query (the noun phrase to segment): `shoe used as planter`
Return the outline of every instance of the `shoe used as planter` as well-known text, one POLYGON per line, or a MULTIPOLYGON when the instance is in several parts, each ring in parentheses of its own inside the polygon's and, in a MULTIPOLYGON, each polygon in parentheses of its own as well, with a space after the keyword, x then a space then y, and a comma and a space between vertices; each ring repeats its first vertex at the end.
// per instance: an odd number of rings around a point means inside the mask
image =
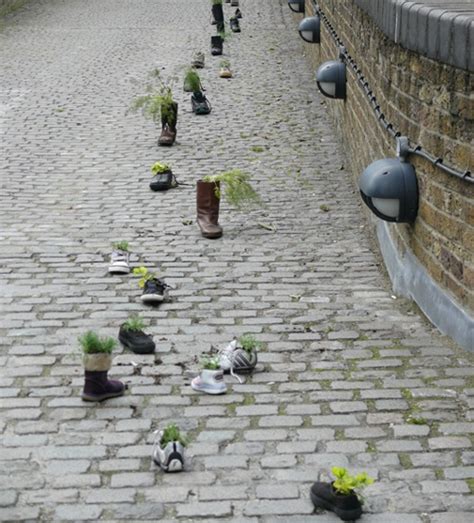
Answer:
POLYGON ((239 0, 231 0, 231 6, 236 7, 240 6, 239 5, 239 0))
POLYGON ((194 52, 193 58, 191 62, 191 66, 195 68, 204 68, 205 58, 204 53, 200 52, 196 52, 195 54, 194 52))
POLYGON ((234 16, 239 19, 243 18, 242 17, 242 14, 240 9, 238 7, 235 12, 235 15, 234 16))
POLYGON ((167 291, 169 288, 169 286, 161 280, 157 278, 153 278, 146 281, 144 285, 144 289, 141 298, 142 302, 151 304, 155 303, 159 303, 163 301, 167 296, 167 291))
POLYGON ((176 179, 171 170, 164 172, 154 175, 152 180, 149 185, 150 189, 154 191, 164 191, 177 187, 178 183, 176 179))
POLYGON ((197 91, 192 94, 191 99, 191 103, 193 112, 197 115, 205 115, 210 113, 212 109, 210 103, 204 94, 200 91, 197 91))
POLYGON ((327 482, 315 482, 312 486, 310 492, 311 499, 315 507, 325 509, 334 512, 342 521, 352 521, 358 519, 362 513, 362 506, 356 494, 342 495, 335 492, 331 483, 327 482))
POLYGON ((163 435, 163 431, 158 431, 155 438, 152 456, 153 462, 166 472, 178 472, 182 470, 184 466, 184 447, 180 442, 176 441, 170 442, 162 449, 160 443, 163 435))
POLYGON ((241 32, 239 22, 237 17, 231 17, 229 21, 230 27, 233 33, 239 33, 241 32))
POLYGON ((216 184, 218 188, 220 184, 217 184, 200 180, 197 183, 197 222, 203 237, 211 239, 215 239, 221 237, 223 233, 223 229, 218 222, 220 201, 215 192, 216 184))
POLYGON ((242 383, 243 381, 237 374, 250 374, 256 367, 258 360, 256 351, 249 352, 240 347, 237 346, 238 340, 234 339, 223 349, 218 354, 220 368, 225 372, 228 372, 242 383))
POLYGON ((131 330, 127 328, 126 324, 122 324, 119 330, 119 341, 126 347, 136 354, 149 354, 154 352, 155 348, 155 344, 152 337, 141 330, 131 330))
POLYGON ((221 36, 211 36, 211 54, 214 56, 218 55, 222 55, 223 51, 223 40, 221 36))
POLYGON ((161 113, 161 120, 162 130, 160 136, 158 140, 158 145, 163 146, 172 146, 176 140, 177 130, 178 104, 175 102, 173 102, 166 113, 163 110, 161 113))
POLYGON ((170 146, 174 144, 176 137, 176 131, 171 128, 168 124, 164 124, 162 128, 162 131, 158 140, 158 145, 163 146, 170 146))
POLYGON ((112 252, 109 265, 108 272, 114 274, 127 274, 130 272, 129 259, 129 252, 124 250, 118 249, 114 249, 112 252))
POLYGON ((85 376, 85 380, 82 395, 82 401, 99 402, 112 398, 122 396, 126 388, 125 384, 118 380, 109 380, 108 375, 112 362, 112 358, 110 354, 100 353, 95 354, 84 354, 83 359, 85 376))
POLYGON ((192 388, 197 391, 215 395, 222 394, 226 393, 227 387, 224 381, 223 370, 216 370, 202 369, 200 375, 194 378, 191 383, 192 388))
POLYGON ((222 78, 232 78, 232 72, 229 66, 224 66, 226 65, 222 66, 221 65, 219 72, 219 76, 222 78))

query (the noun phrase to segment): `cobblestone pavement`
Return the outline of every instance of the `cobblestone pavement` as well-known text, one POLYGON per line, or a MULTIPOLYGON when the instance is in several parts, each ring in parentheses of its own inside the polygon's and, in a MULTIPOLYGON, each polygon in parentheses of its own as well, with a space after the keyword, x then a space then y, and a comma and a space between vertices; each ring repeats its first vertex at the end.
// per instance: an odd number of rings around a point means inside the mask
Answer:
POLYGON ((209 54, 210 21, 208 0, 38 0, 8 17, 0 28, 0 156, 1 414, 0 521, 123 520, 270 522, 338 522, 330 512, 314 516, 308 487, 337 464, 378 478, 367 491, 363 523, 459 523, 473 520, 472 371, 468 356, 438 334, 407 301, 395 298, 372 250, 357 195, 326 114, 326 103, 319 94, 285 1, 242 0, 242 32, 224 44, 236 74, 232 81, 217 78, 219 59, 209 54), (236 213, 223 203, 220 221, 225 231, 222 240, 204 240, 195 225, 195 187, 186 185, 163 194, 148 190, 150 164, 158 160, 170 162, 180 181, 192 184, 198 177, 237 167, 250 172, 266 206, 247 215, 236 213), (157 342, 157 355, 137 356, 120 348, 111 373, 129 383, 128 395, 94 406, 81 402, 82 370, 77 337, 88 328, 116 337, 120 323, 132 312, 141 312, 157 342), (223 396, 200 395, 190 389, 188 370, 196 370, 195 356, 248 331, 266 344, 256 373, 242 385, 228 378, 229 392, 223 396), (147 73, 158 65, 165 76, 180 75, 175 90, 180 106, 177 144, 169 149, 157 148, 157 128, 139 114, 126 114, 132 98, 141 93, 147 73), (170 302, 153 309, 142 306, 135 277, 111 277, 106 270, 112 241, 129 240, 133 264, 155 268, 173 287, 170 302), (163 475, 150 460, 153 431, 172 419, 191 436, 186 473, 163 475), (184 67, 198 48, 207 52, 202 78, 214 111, 206 118, 191 114, 188 94, 180 91, 184 67))

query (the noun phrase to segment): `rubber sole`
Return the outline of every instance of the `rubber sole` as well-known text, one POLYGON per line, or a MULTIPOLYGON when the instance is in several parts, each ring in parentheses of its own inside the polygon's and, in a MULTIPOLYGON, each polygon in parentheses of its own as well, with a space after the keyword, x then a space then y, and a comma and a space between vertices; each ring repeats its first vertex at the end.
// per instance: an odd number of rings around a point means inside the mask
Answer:
POLYGON ((162 466, 158 459, 157 461, 154 457, 153 459, 154 463, 166 472, 179 472, 183 470, 183 464, 180 460, 176 459, 172 459, 169 464, 167 468, 162 467, 162 466))
POLYGON ((222 390, 210 389, 197 387, 192 384, 194 383, 191 383, 191 385, 192 389, 198 392, 202 392, 213 395, 217 395, 224 394, 227 392, 227 388, 226 388, 222 390))
POLYGON ((112 274, 129 274, 130 272, 130 268, 125 268, 127 267, 122 268, 114 267, 110 266, 108 269, 108 272, 112 274))
POLYGON ((163 301, 164 301, 164 296, 158 295, 149 294, 141 296, 141 299, 143 303, 159 303, 163 301))
POLYGON ((310 496, 312 501, 315 507, 322 508, 330 511, 335 513, 341 520, 346 521, 352 521, 356 520, 361 517, 362 512, 362 508, 351 510, 343 510, 333 506, 332 504, 314 494, 311 489, 310 496))
POLYGON ((156 347, 154 343, 147 346, 143 346, 137 347, 120 338, 120 336, 119 335, 119 340, 122 345, 136 354, 149 354, 154 352, 156 347))
POLYGON ((125 390, 122 391, 118 393, 109 393, 97 396, 98 395, 90 395, 83 393, 82 393, 81 397, 83 401, 92 402, 100 402, 109 399, 122 396, 124 394, 125 390))

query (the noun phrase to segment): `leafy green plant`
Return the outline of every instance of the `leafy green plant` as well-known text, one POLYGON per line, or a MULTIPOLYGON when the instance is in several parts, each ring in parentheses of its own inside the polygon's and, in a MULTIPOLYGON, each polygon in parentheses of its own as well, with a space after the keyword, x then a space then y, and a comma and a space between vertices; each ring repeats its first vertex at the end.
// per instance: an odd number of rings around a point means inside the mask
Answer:
POLYGON ((188 439, 182 435, 181 436, 180 429, 174 424, 168 424, 163 431, 162 436, 160 440, 160 445, 163 450, 168 443, 177 442, 181 443, 184 448, 188 443, 188 439))
POLYGON ((219 182, 224 185, 224 194, 228 203, 241 210, 253 206, 261 205, 261 199, 249 182, 250 176, 238 169, 234 169, 217 175, 210 175, 203 177, 203 182, 215 183, 215 193, 218 199, 221 195, 220 187, 216 184, 219 182))
POLYGON ((155 162, 151 167, 151 172, 155 175, 165 173, 165 172, 169 172, 171 169, 169 165, 165 163, 155 162))
POLYGON ((261 348, 261 343, 258 341, 256 339, 252 334, 245 334, 241 336, 240 336, 238 340, 238 342, 239 346, 243 348, 246 352, 250 353, 254 351, 256 351, 261 348))
POLYGON ((136 276, 140 276, 140 281, 139 279, 138 284, 140 288, 144 288, 146 281, 148 281, 156 278, 156 274, 149 272, 147 268, 143 266, 140 267, 136 268, 133 269, 133 274, 136 276))
POLYGON ((221 5, 223 4, 223 0, 211 0, 212 5, 221 5))
POLYGON ((202 89, 201 80, 199 75, 195 68, 189 67, 186 71, 184 81, 185 89, 194 92, 200 92, 202 89))
POLYGON ((203 369, 212 370, 218 370, 220 369, 219 358, 216 356, 212 357, 203 357, 201 360, 201 365, 203 369))
POLYGON ((116 340, 110 337, 100 337, 92 330, 88 331, 78 338, 84 354, 93 354, 102 353, 111 354, 111 353, 116 345, 116 340))
POLYGON ((161 76, 159 69, 155 69, 149 74, 151 81, 145 87, 146 94, 135 98, 129 110, 135 112, 141 110, 142 114, 156 122, 162 117, 167 120, 173 116, 173 106, 174 102, 172 94, 172 89, 171 85, 173 80, 166 82, 161 76))
POLYGON ((138 315, 132 315, 123 325, 123 329, 126 331, 143 331, 145 327, 145 323, 143 319, 138 315))
POLYGON ((220 67, 225 68, 230 68, 231 64, 229 60, 228 59, 224 59, 220 61, 220 67))
POLYGON ((332 472, 335 477, 336 478, 332 484, 335 491, 341 495, 349 495, 354 493, 359 496, 357 491, 366 487, 373 483, 374 479, 369 477, 366 472, 352 476, 344 467, 332 467, 332 472))
POLYGON ((126 241, 118 241, 120 242, 115 242, 112 244, 114 249, 116 250, 120 250, 128 252, 129 246, 128 242, 126 241))

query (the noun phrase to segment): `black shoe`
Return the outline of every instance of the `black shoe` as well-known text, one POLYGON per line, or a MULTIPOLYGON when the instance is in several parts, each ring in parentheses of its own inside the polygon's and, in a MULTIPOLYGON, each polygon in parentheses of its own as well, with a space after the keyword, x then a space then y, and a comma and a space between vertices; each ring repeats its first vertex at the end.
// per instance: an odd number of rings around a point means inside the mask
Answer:
POLYGON ((162 281, 157 278, 153 278, 145 282, 144 290, 141 299, 143 303, 150 303, 150 304, 162 302, 165 299, 169 286, 162 281))
POLYGON ((214 55, 222 55, 223 49, 223 40, 221 36, 211 36, 211 54, 214 55))
POLYGON ((241 32, 239 24, 237 17, 231 17, 229 21, 230 27, 233 33, 241 32))
POLYGON ((149 185, 151 190, 156 191, 165 191, 171 188, 177 187, 178 183, 175 177, 171 171, 164 172, 154 175, 152 180, 149 185))
POLYGON ((344 521, 352 521, 357 519, 361 516, 362 512, 361 504, 358 498, 355 494, 343 495, 337 494, 332 487, 332 483, 326 482, 315 482, 312 486, 310 492, 311 499, 315 507, 332 511, 344 521))
POLYGON ((203 115, 211 113, 211 106, 208 100, 202 92, 198 91, 194 92, 191 98, 192 109, 194 113, 198 115, 203 115))
POLYGON ((121 325, 118 336, 119 340, 123 345, 131 350, 137 354, 148 354, 154 352, 155 348, 155 344, 151 336, 147 335, 142 330, 134 331, 125 328, 124 325, 121 325))
POLYGON ((235 17, 239 19, 243 18, 242 17, 242 14, 240 9, 238 7, 235 12, 235 17))

